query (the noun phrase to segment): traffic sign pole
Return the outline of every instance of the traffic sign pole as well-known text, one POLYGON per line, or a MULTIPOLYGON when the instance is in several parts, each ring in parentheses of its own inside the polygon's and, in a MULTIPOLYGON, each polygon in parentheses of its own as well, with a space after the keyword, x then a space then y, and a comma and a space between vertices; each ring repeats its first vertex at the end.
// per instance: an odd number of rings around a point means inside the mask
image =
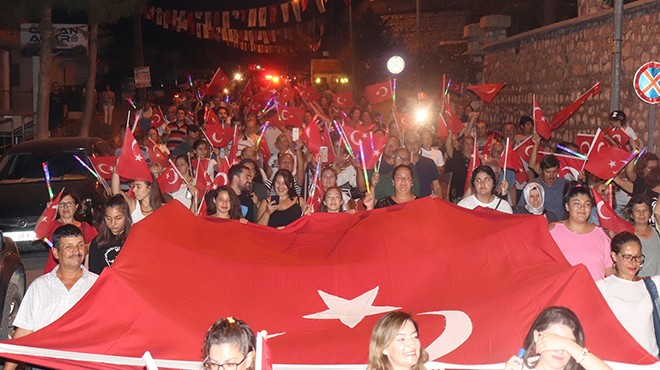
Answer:
POLYGON ((649 112, 648 117, 649 117, 648 130, 648 144, 647 144, 649 153, 650 152, 654 152, 654 135, 655 129, 654 131, 655 119, 655 105, 653 104, 648 104, 649 108, 649 112))

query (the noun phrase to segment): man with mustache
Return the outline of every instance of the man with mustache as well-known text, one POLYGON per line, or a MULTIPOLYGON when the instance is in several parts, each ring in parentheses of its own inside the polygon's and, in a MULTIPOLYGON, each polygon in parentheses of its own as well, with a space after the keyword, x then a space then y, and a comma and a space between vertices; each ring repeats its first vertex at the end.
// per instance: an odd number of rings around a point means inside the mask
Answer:
MULTIPOLYGON (((72 224, 68 224, 58 227, 53 234, 53 245, 52 252, 54 257, 59 261, 59 265, 49 273, 36 278, 29 287, 20 306, 13 324, 16 328, 13 338, 25 336, 48 325, 58 319, 80 300, 96 281, 98 275, 88 271, 83 265, 87 253, 87 249, 80 229, 72 224)), ((14 363, 6 362, 3 369, 14 369, 18 366, 14 363)))

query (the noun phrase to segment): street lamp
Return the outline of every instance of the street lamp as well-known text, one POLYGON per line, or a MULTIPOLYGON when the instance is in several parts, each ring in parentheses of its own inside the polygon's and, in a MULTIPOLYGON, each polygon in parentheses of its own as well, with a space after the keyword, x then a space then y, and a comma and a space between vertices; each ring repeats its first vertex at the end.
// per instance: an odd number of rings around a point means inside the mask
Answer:
POLYGON ((400 56, 392 56, 387 62, 387 67, 388 71, 394 75, 397 75, 403 71, 405 67, 405 63, 404 59, 400 56))

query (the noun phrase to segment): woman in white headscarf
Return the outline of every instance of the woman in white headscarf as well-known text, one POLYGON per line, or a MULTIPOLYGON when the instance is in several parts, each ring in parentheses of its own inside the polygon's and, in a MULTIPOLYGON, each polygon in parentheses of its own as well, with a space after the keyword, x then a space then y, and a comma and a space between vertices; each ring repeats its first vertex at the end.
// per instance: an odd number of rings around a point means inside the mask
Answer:
POLYGON ((554 222, 558 221, 556 215, 552 212, 545 209, 544 206, 545 196, 543 187, 536 183, 530 181, 523 189, 524 205, 516 206, 512 209, 514 214, 525 214, 544 215, 549 222, 554 222))

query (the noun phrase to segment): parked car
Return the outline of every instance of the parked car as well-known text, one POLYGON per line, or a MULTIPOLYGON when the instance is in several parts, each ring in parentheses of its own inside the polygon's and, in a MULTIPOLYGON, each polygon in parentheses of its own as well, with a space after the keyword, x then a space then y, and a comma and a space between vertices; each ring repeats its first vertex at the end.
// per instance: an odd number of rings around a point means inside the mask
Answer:
POLYGON ((4 340, 9 339, 9 335, 12 329, 13 322, 26 290, 26 284, 25 269, 20 257, 16 244, 9 238, 3 236, 0 230, 0 296, 2 311, 2 316, 0 319, 0 340, 4 340))
POLYGON ((108 156, 114 153, 106 142, 99 138, 71 138, 57 138, 27 141, 11 147, 0 161, 0 229, 7 236, 12 238, 21 252, 47 251, 47 246, 41 240, 36 240, 34 231, 37 220, 44 210, 49 199, 42 163, 48 162, 54 196, 64 187, 74 191, 80 195, 81 203, 78 219, 98 227, 101 208, 108 196, 102 184, 72 156, 77 155, 91 167, 90 156, 108 156))

